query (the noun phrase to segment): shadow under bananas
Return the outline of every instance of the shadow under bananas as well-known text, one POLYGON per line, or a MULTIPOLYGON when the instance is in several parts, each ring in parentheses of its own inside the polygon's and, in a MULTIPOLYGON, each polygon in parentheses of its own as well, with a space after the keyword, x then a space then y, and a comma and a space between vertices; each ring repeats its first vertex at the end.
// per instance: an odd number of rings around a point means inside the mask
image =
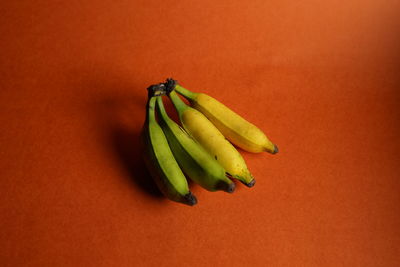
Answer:
POLYGON ((162 194, 157 187, 146 168, 141 154, 142 152, 140 141, 140 131, 136 132, 130 130, 121 126, 111 129, 110 136, 111 145, 113 148, 118 160, 127 172, 130 179, 139 187, 150 195, 156 197, 163 197, 162 194))
POLYGON ((121 167, 126 174, 126 178, 135 186, 143 191, 151 197, 159 199, 164 198, 146 168, 142 156, 142 146, 140 137, 140 133, 144 122, 147 93, 145 85, 134 85, 119 75, 113 75, 109 72, 101 72, 106 75, 93 74, 93 79, 86 77, 80 81, 81 89, 96 88, 95 93, 90 96, 92 109, 94 112, 94 121, 97 135, 101 143, 99 145, 104 146, 107 155, 114 159, 116 165, 121 167), (134 89, 143 87, 140 91, 134 89))

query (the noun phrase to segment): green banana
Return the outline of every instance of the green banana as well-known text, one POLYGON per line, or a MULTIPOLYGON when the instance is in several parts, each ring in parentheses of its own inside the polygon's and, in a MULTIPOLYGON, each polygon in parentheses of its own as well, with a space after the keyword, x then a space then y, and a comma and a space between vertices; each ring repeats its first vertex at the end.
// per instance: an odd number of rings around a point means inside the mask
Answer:
POLYGON ((226 177, 225 169, 198 143, 187 134, 183 128, 182 128, 169 117, 165 110, 163 103, 162 96, 157 96, 157 106, 159 115, 159 123, 167 139, 175 158, 185 174, 195 182, 207 190, 212 191, 222 190, 231 193, 235 190, 235 183, 226 177))
POLYGON ((155 108, 156 96, 151 96, 151 88, 149 88, 149 95, 146 113, 146 120, 142 132, 142 136, 144 144, 144 161, 151 175, 162 193, 168 198, 174 201, 193 206, 197 203, 197 199, 189 190, 187 181, 183 173, 175 159, 169 146, 166 138, 161 128, 155 118, 155 108))

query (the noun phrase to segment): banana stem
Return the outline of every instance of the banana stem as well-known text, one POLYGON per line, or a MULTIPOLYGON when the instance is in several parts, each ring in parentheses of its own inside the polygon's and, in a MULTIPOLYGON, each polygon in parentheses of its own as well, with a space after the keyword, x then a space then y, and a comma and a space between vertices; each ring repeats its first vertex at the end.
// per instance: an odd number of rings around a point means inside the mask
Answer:
POLYGON ((150 97, 147 104, 147 109, 146 116, 148 121, 155 121, 155 105, 156 97, 150 97))
POLYGON ((165 108, 163 104, 162 96, 157 96, 157 105, 159 113, 164 121, 168 122, 170 119, 167 113, 166 112, 165 108))
POLYGON ((192 101, 195 100, 198 94, 199 93, 195 93, 188 90, 177 84, 175 86, 175 91, 176 91, 180 94, 184 96, 186 98, 192 101))
POLYGON ((176 93, 175 91, 171 91, 169 94, 169 97, 173 103, 175 107, 178 112, 179 116, 182 116, 182 114, 188 107, 176 93))

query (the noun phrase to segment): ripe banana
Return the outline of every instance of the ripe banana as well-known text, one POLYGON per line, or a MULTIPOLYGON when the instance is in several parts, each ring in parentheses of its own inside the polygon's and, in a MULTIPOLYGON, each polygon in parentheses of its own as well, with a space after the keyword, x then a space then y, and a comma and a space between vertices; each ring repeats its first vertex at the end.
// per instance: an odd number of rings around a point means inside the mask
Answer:
POLYGON ((171 151, 166 138, 161 128, 155 118, 155 108, 156 96, 150 96, 147 103, 146 120, 143 128, 142 135, 144 146, 144 161, 151 175, 162 193, 168 198, 174 201, 183 203, 191 206, 197 204, 197 199, 189 190, 188 184, 186 179, 174 157, 171 151))
POLYGON ((205 150, 221 164, 231 178, 234 178, 239 180, 249 187, 253 186, 255 184, 255 180, 249 171, 244 160, 240 154, 231 143, 229 143, 217 128, 199 111, 190 107, 184 103, 176 93, 175 91, 170 91, 169 96, 178 112, 180 120, 185 130, 196 140, 202 145, 205 150))
POLYGON ((190 102, 193 107, 203 113, 221 132, 230 142, 246 151, 256 153, 265 151, 274 154, 278 153, 278 147, 272 143, 262 131, 254 125, 246 120, 214 98, 203 93, 194 93, 184 88, 171 79, 167 79, 167 91, 174 89, 180 94, 184 96, 190 102))
POLYGON ((231 193, 235 190, 235 185, 231 180, 226 177, 225 169, 198 143, 193 139, 176 123, 171 119, 169 117, 165 110, 162 99, 162 96, 157 96, 157 103, 159 118, 159 123, 164 132, 175 158, 185 174, 195 182, 197 183, 207 190, 211 191, 222 190, 231 193))

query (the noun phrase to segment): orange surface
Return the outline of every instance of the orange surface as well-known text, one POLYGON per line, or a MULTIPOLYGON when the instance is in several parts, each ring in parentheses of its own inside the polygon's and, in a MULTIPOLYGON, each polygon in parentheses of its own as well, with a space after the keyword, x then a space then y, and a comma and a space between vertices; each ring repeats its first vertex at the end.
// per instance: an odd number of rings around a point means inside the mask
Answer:
POLYGON ((400 261, 400 107, 400 1, 371 0, 367 1, 277 1, 171 1, 102 1, 84 0, 80 1, 2 1, 0 5, 0 125, 0 176, 0 266, 397 266, 400 261), (200 200, 197 206, 189 207, 171 202, 160 196, 140 159, 138 134, 144 120, 147 86, 171 76, 188 89, 205 92, 215 97, 264 130, 281 149, 278 155, 242 153, 257 180, 256 187, 249 189, 239 184, 235 194, 207 192, 192 183, 192 190, 200 200))

